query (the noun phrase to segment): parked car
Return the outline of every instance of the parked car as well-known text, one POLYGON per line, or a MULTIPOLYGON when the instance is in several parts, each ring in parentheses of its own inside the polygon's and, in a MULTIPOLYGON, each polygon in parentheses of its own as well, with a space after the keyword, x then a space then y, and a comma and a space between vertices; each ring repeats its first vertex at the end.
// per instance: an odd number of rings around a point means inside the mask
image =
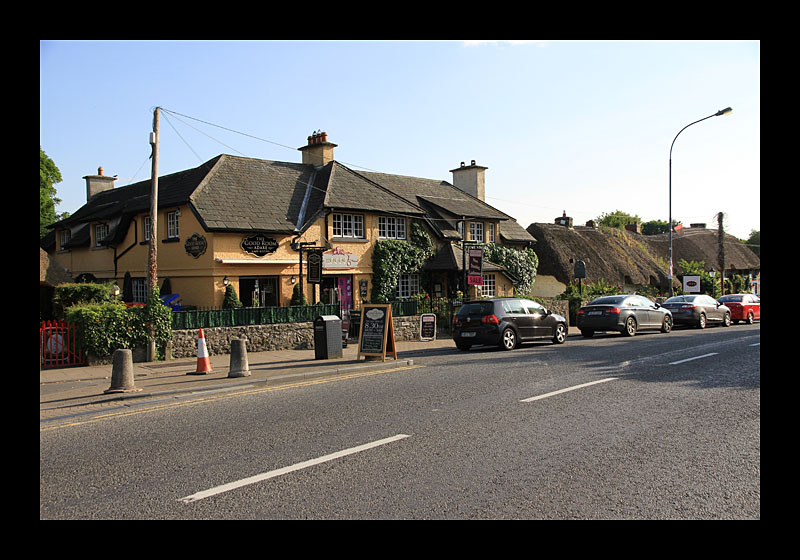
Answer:
POLYGON ((587 305, 580 308, 577 313, 577 325, 584 337, 591 337, 596 331, 618 331, 627 336, 634 336, 639 330, 656 329, 668 334, 672 329, 673 319, 671 312, 658 304, 640 295, 629 294, 623 295, 603 296, 592 301, 587 305))
POLYGON ((760 297, 753 294, 730 294, 722 296, 719 301, 730 309, 732 320, 736 323, 743 320, 750 324, 756 320, 760 320, 760 297))
POLYGON ((537 302, 520 298, 499 298, 467 302, 460 308, 453 321, 453 339, 460 350, 467 350, 474 345, 497 345, 506 350, 512 350, 522 342, 535 340, 550 339, 556 344, 563 344, 566 340, 568 329, 567 319, 550 311, 537 302))
POLYGON ((685 324, 695 326, 701 329, 705 328, 708 324, 721 324, 726 327, 731 325, 731 312, 729 308, 708 295, 696 294, 675 296, 664 301, 663 306, 669 309, 672 313, 675 324, 685 324))

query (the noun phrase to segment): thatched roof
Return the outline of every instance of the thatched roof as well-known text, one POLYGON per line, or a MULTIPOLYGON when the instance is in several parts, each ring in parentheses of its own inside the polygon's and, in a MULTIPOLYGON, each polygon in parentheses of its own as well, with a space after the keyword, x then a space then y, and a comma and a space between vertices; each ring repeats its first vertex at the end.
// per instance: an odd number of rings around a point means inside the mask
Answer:
POLYGON ((53 286, 63 283, 71 283, 72 279, 69 273, 55 261, 40 247, 40 285, 53 286))
POLYGON ((568 284, 574 280, 574 265, 569 259, 582 260, 586 263, 587 281, 594 283, 601 279, 609 283, 653 285, 667 290, 669 286, 666 263, 657 261, 644 241, 644 235, 622 230, 579 226, 571 228, 555 224, 535 223, 528 226, 527 231, 538 241, 532 246, 539 259, 538 275, 551 275, 564 284, 568 284))
MULTIPOLYGON (((718 256, 719 250, 718 231, 714 229, 698 228, 684 228, 681 233, 673 233, 673 261, 676 275, 682 274, 679 265, 681 259, 688 261, 705 262, 705 271, 720 270, 718 256)), ((723 243, 724 253, 724 267, 726 271, 732 269, 744 271, 760 270, 760 258, 745 245, 733 236, 726 234, 723 243)), ((651 252, 666 261, 668 257, 669 250, 668 233, 642 237, 650 248, 651 252)))

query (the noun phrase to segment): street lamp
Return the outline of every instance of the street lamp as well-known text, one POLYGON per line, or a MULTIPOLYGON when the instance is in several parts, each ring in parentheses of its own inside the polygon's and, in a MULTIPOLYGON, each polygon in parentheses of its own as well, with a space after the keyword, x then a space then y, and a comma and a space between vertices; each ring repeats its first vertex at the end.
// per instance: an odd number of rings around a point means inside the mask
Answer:
POLYGON ((730 107, 718 111, 714 114, 708 116, 693 122, 682 128, 674 138, 670 148, 669 163, 669 219, 668 223, 669 243, 669 272, 670 296, 674 295, 673 280, 673 245, 672 236, 673 232, 672 221, 672 150, 677 137, 688 127, 710 118, 725 115, 732 112, 732 108, 730 107))

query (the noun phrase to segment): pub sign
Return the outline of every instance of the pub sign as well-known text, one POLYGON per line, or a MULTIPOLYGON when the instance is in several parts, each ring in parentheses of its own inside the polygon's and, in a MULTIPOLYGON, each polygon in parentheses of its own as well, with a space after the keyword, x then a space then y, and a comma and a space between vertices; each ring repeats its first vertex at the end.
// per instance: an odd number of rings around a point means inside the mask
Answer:
POLYGON ((275 238, 267 237, 262 234, 257 234, 249 237, 244 237, 241 243, 241 248, 246 252, 254 255, 260 257, 273 253, 278 249, 278 242, 275 238))

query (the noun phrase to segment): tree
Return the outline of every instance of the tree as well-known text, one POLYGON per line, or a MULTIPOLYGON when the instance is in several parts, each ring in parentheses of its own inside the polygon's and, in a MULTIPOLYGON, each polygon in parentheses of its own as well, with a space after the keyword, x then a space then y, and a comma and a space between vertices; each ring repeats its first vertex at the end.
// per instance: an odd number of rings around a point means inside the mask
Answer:
POLYGON ((62 181, 62 177, 59 169, 40 147, 40 239, 46 235, 49 231, 47 226, 60 219, 67 217, 69 213, 64 213, 60 216, 55 213, 55 206, 62 201, 56 197, 56 190, 54 185, 62 181))
POLYGON ((744 242, 754 253, 760 257, 760 230, 751 230, 750 237, 744 242))
POLYGON ((598 224, 602 226, 621 229, 625 229, 625 226, 630 224, 641 223, 641 218, 636 215, 631 215, 617 210, 612 213, 602 213, 597 219, 598 224))

